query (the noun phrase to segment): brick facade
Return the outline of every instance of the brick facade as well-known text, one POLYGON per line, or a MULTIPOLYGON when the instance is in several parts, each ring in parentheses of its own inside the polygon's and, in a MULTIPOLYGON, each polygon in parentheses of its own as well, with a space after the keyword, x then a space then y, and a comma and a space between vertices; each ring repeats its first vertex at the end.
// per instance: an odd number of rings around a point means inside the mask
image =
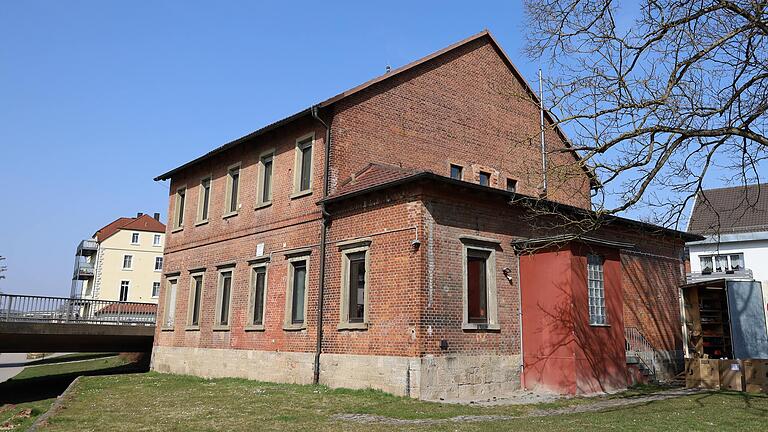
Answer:
MULTIPOLYGON (((320 122, 306 114, 238 142, 170 174, 169 215, 174 215, 176 189, 187 186, 184 229, 168 228, 164 266, 165 279, 178 278, 174 327, 157 326, 153 369, 209 376, 234 376, 302 383, 311 382, 317 335, 321 260, 326 264, 319 382, 334 386, 373 387, 421 398, 471 398, 502 395, 520 388, 521 344, 519 261, 512 242, 540 235, 542 229, 503 193, 507 178, 516 179, 519 193, 537 197, 541 180, 537 105, 516 72, 488 33, 482 33, 422 62, 323 106, 318 115, 331 125, 329 183, 331 195, 354 186, 355 176, 371 161, 448 176, 450 163, 464 166, 464 182, 477 184, 480 170, 491 173, 491 189, 482 190, 431 181, 410 181, 375 192, 355 191, 363 195, 322 205, 326 130, 320 122), (498 328, 469 330, 463 326, 463 243, 469 239, 493 241, 498 328), (354 239, 365 239, 369 253, 367 328, 340 328, 342 244, 354 239), (309 257, 305 325, 299 329, 284 328, 290 266, 288 258, 299 249, 309 257), (312 160, 312 194, 292 198, 297 138, 314 133, 312 160), (247 327, 253 259, 267 265, 266 303, 263 329, 247 327), (233 270, 231 322, 224 330, 213 326, 220 266, 233 270), (257 206, 258 160, 265 150, 274 148, 272 205, 257 206), (187 326, 192 271, 205 271, 200 328, 187 326), (236 215, 224 215, 227 168, 240 162, 240 205, 236 215), (201 178, 212 177, 210 214, 206 223, 195 223, 201 178), (329 212, 325 257, 319 256, 324 207, 329 212)), ((649 337, 668 350, 679 346, 679 326, 675 329, 677 281, 673 269, 681 240, 644 234, 622 227, 611 227, 602 235, 626 237, 657 255, 622 254, 623 280, 628 296, 623 320, 648 332, 649 337), (648 323, 651 316, 659 321, 655 327, 648 323)), ((570 152, 555 152, 566 144, 551 128, 547 133, 551 167, 548 199, 588 210, 590 179, 570 152)), ((160 318, 167 314, 167 287, 164 282, 159 305, 160 318)))

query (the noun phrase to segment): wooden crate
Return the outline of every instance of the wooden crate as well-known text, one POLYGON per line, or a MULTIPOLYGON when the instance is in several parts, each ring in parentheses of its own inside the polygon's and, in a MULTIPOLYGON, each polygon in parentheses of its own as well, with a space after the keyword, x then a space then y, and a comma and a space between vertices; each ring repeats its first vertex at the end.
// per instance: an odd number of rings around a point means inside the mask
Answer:
POLYGON ((740 360, 719 360, 719 369, 720 389, 725 390, 740 391, 744 391, 744 377, 742 365, 740 360))
POLYGON ((768 393, 768 360, 760 359, 750 359, 742 361, 743 367, 745 387, 745 391, 752 393, 768 393))

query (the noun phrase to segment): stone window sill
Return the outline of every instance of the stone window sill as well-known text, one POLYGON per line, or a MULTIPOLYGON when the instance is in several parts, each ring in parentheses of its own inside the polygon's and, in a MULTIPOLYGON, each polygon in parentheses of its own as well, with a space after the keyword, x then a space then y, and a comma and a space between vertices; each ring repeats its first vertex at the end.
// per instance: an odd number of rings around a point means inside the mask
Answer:
POLYGON ((489 324, 479 323, 462 323, 462 330, 467 331, 500 331, 500 324, 495 324, 487 323, 489 324))
POLYGON ((272 201, 267 201, 269 202, 264 202, 258 203, 255 207, 256 210, 264 208, 269 207, 272 205, 272 201))
POLYGON ((182 231, 184 227, 182 226, 175 228, 170 232, 173 233, 174 233, 182 231))
POLYGON ((310 189, 307 190, 295 192, 290 195, 290 199, 294 199, 310 195, 312 194, 312 190, 310 189))
POLYGON ((337 330, 367 330, 368 328, 368 323, 366 322, 357 323, 343 322, 344 323, 340 323, 337 327, 337 330))
POLYGON ((284 324, 283 326, 283 330, 288 331, 297 331, 306 330, 306 327, 307 328, 305 324, 284 324))
POLYGON ((204 220, 196 221, 195 226, 200 226, 208 224, 209 220, 207 219, 204 220))
POLYGON ((174 328, 172 327, 162 327, 161 330, 161 332, 169 332, 174 331, 174 328))
POLYGON ((198 326, 189 326, 185 328, 185 331, 200 331, 200 327, 198 326))
POLYGON ((266 327, 262 324, 256 324, 254 325, 249 325, 244 328, 244 331, 249 332, 260 331, 264 331, 266 327))
POLYGON ((217 325, 213 327, 212 330, 218 332, 230 331, 230 327, 228 326, 217 325))
POLYGON ((590 327, 611 327, 611 325, 609 324, 590 324, 590 327))
POLYGON ((231 211, 233 212, 228 212, 223 215, 222 218, 223 219, 227 219, 238 215, 240 213, 237 211, 231 211))

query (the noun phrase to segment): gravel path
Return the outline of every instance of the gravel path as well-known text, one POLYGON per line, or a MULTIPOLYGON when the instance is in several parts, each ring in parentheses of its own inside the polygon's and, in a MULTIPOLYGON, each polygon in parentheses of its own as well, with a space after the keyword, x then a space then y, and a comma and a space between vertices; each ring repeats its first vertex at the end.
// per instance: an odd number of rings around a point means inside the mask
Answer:
POLYGON ((519 416, 491 415, 458 416, 444 419, 403 419, 367 414, 337 414, 331 418, 337 420, 368 424, 372 423, 398 425, 428 425, 446 423, 479 422, 500 421, 531 417, 539 417, 601 411, 612 408, 634 405, 696 394, 702 391, 697 389, 674 389, 643 396, 600 400, 593 403, 572 406, 552 409, 538 409, 519 416))

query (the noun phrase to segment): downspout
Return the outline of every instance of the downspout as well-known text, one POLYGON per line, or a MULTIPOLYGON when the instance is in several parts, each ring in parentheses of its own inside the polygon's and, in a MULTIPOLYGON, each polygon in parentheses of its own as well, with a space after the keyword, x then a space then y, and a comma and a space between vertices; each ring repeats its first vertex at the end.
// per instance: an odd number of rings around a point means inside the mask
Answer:
POLYGON ((520 257, 519 253, 516 253, 517 261, 517 285, 519 297, 518 319, 519 321, 520 335, 519 346, 521 359, 520 372, 520 379, 521 389, 525 391, 525 365, 524 350, 523 339, 524 335, 523 322, 523 300, 522 298, 523 292, 521 284, 520 269, 520 257))
MULTIPOLYGON (((325 282, 326 246, 327 233, 330 222, 330 215, 326 210, 325 203, 321 201, 320 206, 322 217, 319 248, 320 250, 319 281, 317 315, 316 346, 314 359, 313 378, 313 383, 318 385, 320 376, 320 358, 322 347, 323 325, 323 309, 325 282)), ((316 105, 311 108, 311 116, 326 128, 325 141, 323 193, 322 198, 324 199, 329 195, 330 179, 329 180, 331 130, 329 125, 318 116, 318 106, 316 105)))

